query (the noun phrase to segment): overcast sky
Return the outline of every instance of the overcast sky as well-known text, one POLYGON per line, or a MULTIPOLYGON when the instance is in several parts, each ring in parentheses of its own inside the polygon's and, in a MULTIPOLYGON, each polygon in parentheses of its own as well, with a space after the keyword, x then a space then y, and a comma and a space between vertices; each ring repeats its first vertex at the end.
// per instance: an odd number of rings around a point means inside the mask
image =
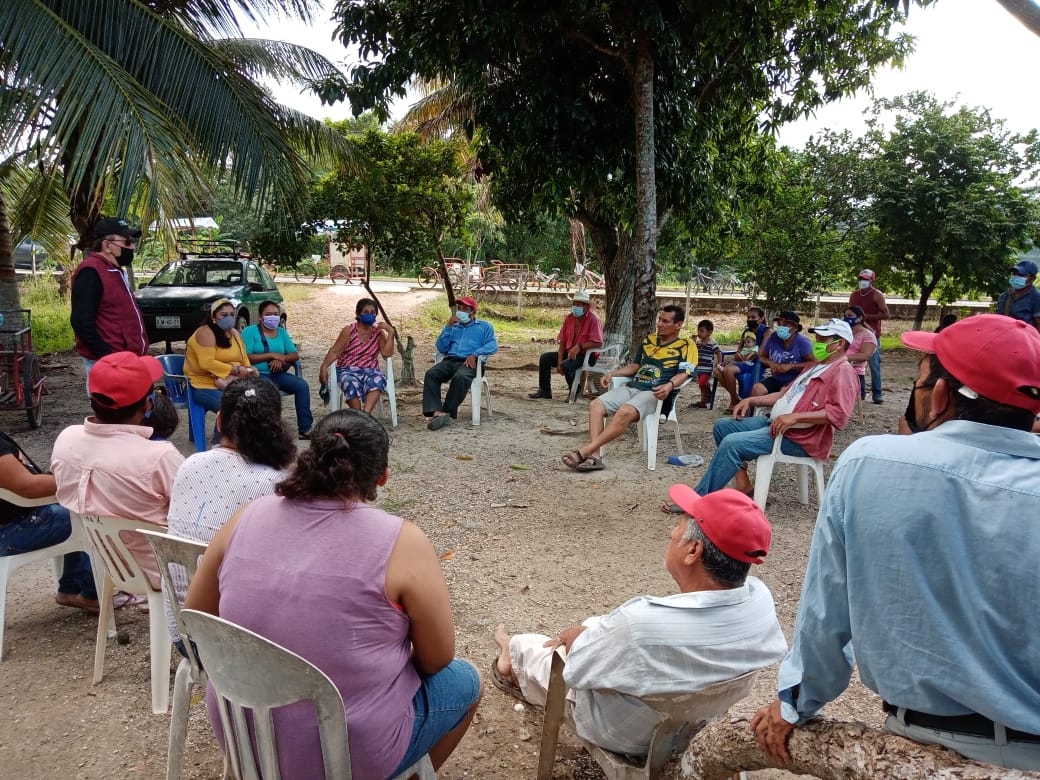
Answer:
MULTIPOLYGON (((995 118, 1005 119, 1009 130, 1023 132, 1040 127, 1040 110, 1037 99, 1037 73, 1040 69, 1040 38, 1030 33, 993 0, 939 0, 933 7, 910 9, 907 31, 917 37, 916 51, 908 59, 904 71, 886 70, 876 75, 874 89, 877 97, 891 97, 917 90, 928 91, 941 100, 956 100, 960 105, 988 107, 995 118)), ((858 134, 864 130, 862 112, 873 102, 869 94, 864 93, 818 110, 816 117, 785 127, 778 136, 783 144, 800 148, 809 136, 825 128, 838 130, 847 128, 858 134)), ((333 25, 324 21, 312 29, 297 23, 280 21, 273 30, 245 30, 246 35, 256 35, 295 42, 322 52, 331 60, 343 65, 348 53, 339 43, 331 41, 333 25)), ((345 118, 351 113, 345 104, 328 107, 296 90, 272 86, 279 101, 316 117, 345 118)), ((322 20, 329 17, 330 0, 324 0, 325 12, 317 14, 322 20)))

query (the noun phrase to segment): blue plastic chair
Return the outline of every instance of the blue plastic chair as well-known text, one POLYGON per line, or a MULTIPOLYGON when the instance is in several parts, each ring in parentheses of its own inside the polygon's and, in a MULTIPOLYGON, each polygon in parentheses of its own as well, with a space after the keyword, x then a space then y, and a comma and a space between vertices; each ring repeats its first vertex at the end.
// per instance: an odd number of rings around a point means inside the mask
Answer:
POLYGON ((164 374, 164 382, 171 400, 176 408, 188 410, 189 418, 189 441, 194 442, 196 440, 192 423, 193 416, 191 412, 191 400, 189 396, 189 385, 184 374, 184 363, 185 359, 184 355, 168 354, 164 354, 156 356, 163 368, 164 374))

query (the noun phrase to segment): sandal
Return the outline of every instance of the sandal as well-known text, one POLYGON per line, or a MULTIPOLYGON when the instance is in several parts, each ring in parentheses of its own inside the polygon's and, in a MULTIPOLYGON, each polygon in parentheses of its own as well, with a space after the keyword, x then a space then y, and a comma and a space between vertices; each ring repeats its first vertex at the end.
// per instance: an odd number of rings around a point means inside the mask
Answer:
POLYGON ((684 510, 676 504, 671 502, 662 504, 661 511, 667 514, 678 515, 686 514, 684 510))
POLYGON ((588 472, 602 470, 606 468, 601 457, 588 457, 581 463, 576 466, 574 470, 581 472, 588 472))
POLYGON ((512 680, 502 675, 499 671, 497 665, 497 659, 492 659, 491 668, 491 680, 494 686, 508 694, 526 703, 521 690, 512 680))
POLYGON ((123 591, 117 591, 113 597, 113 605, 114 609, 122 609, 128 606, 140 605, 147 602, 147 596, 133 594, 123 591))
POLYGON ((698 401, 690 404, 691 407, 703 409, 708 408, 708 403, 703 401, 698 401))
POLYGON ((580 450, 576 449, 570 453, 565 454, 561 459, 562 463, 568 468, 572 470, 579 470, 579 468, 588 458, 580 450))

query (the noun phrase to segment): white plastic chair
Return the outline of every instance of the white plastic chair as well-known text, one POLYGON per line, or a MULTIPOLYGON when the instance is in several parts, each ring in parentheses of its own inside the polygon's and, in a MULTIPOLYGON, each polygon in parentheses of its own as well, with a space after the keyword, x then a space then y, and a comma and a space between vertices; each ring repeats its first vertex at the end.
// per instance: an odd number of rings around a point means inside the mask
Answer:
POLYGON ((622 344, 611 344, 597 350, 590 350, 586 352, 582 366, 576 372, 568 398, 568 403, 574 403, 588 377, 595 375, 601 376, 619 367, 623 359, 622 344), (590 361, 594 356, 596 360, 596 365, 590 365, 590 361))
MULTIPOLYGON (((656 711, 661 716, 661 723, 654 729, 645 763, 640 765, 630 758, 610 751, 582 739, 585 747, 601 768, 609 780, 630 780, 658 778, 675 751, 681 753, 695 734, 711 722, 726 713, 734 704, 747 696, 753 688, 758 671, 751 671, 744 674, 697 691, 650 694, 639 698, 642 702, 656 711)), ((563 678, 564 658, 558 650, 553 654, 545 707, 537 776, 537 780, 551 780, 560 726, 565 719, 573 725, 571 708, 566 706, 567 687, 563 678)))
POLYGON ((182 658, 178 665, 174 680, 166 778, 170 780, 180 780, 183 772, 183 753, 186 740, 191 694, 196 685, 204 686, 206 676, 180 618, 181 603, 177 589, 178 584, 187 584, 195 574, 199 558, 208 547, 204 543, 149 530, 141 530, 141 534, 147 539, 155 554, 163 581, 164 589, 180 632, 187 657, 182 658))
MULTIPOLYGON (((237 778, 280 778, 272 710, 299 701, 312 701, 315 706, 326 780, 351 780, 348 738, 343 700, 333 682, 322 671, 300 656, 273 642, 227 620, 196 610, 184 609, 179 613, 187 632, 196 643, 217 698, 228 760, 237 778), (251 735, 246 711, 251 713, 255 737, 251 735)), ((391 780, 403 780, 416 775, 422 780, 434 780, 436 776, 428 755, 391 780)))
POLYGON ((147 597, 149 613, 152 712, 157 715, 166 713, 169 701, 169 673, 172 645, 167 626, 161 590, 153 589, 147 577, 120 536, 121 532, 155 529, 155 525, 143 521, 95 515, 79 515, 72 513, 73 517, 79 517, 90 541, 104 564, 105 574, 102 587, 99 592, 100 612, 96 644, 93 682, 97 685, 103 678, 108 625, 113 619, 113 595, 116 589, 147 597))
MULTIPOLYGON (((775 437, 772 453, 757 457, 756 465, 754 501, 764 511, 766 507, 772 473, 775 465, 779 463, 796 464, 800 503, 806 506, 809 502, 808 476, 810 469, 815 475, 818 506, 822 506, 824 491, 823 459, 808 457, 787 455, 781 451, 782 435, 775 437)), ((814 427, 809 424, 796 424, 795 428, 814 427)))
MULTIPOLYGON (((386 392, 380 394, 380 405, 385 418, 387 405, 389 405, 389 414, 392 428, 396 428, 398 424, 398 414, 396 398, 396 390, 392 356, 385 359, 386 392)), ((332 411, 339 411, 343 406, 343 395, 337 379, 335 363, 329 369, 329 379, 330 407, 332 411)))
MULTIPOLYGON (((73 515, 70 537, 63 542, 41 549, 18 554, 0 557, 0 662, 3 658, 3 649, 7 588, 10 575, 23 566, 46 560, 51 558, 55 582, 60 580, 63 564, 63 556, 68 553, 81 552, 92 553, 92 547, 81 523, 73 515)), ((33 499, 25 498, 5 489, 0 488, 0 499, 22 507, 34 507, 57 503, 57 499, 54 495, 33 499)), ((94 566, 95 583, 100 583, 100 578, 96 566, 94 566)), ((99 584, 98 591, 102 589, 99 584)))
MULTIPOLYGON (((663 414, 664 400, 657 400, 656 411, 640 420, 637 426, 641 450, 647 453, 648 459, 647 468, 652 471, 656 470, 656 465, 659 431, 662 419, 666 425, 669 422, 673 423, 677 450, 680 455, 684 453, 677 415, 679 404, 678 397, 680 393, 694 378, 688 377, 672 394, 672 406, 667 416, 663 414)), ((612 377, 612 389, 623 385, 630 381, 632 377, 612 377)))
MULTIPOLYGON (((492 403, 490 387, 485 371, 486 359, 478 359, 475 377, 472 381, 470 389, 472 416, 472 425, 477 428, 480 424, 482 391, 486 391, 487 418, 492 418, 492 403)), ((445 356, 438 352, 435 355, 434 364, 439 363, 445 356)))

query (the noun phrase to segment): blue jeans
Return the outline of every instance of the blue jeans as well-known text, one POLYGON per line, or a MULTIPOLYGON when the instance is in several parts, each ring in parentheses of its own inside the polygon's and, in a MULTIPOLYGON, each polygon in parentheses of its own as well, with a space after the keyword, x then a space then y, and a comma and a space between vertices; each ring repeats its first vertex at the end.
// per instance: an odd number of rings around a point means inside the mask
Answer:
MULTIPOLYGON (((207 411, 215 413, 219 412, 222 400, 223 391, 219 389, 201 389, 193 387, 191 392, 196 403, 207 411)), ((219 432, 214 425, 214 430, 212 440, 213 445, 219 444, 221 437, 219 432)))
MULTIPOLYGON (((66 541, 71 534, 71 523, 69 511, 57 503, 39 507, 17 519, 0 525, 0 556, 8 556, 42 549, 66 541)), ((97 593, 88 555, 83 552, 65 554, 63 568, 58 587, 59 593, 80 594, 86 599, 97 600, 97 593)))
POLYGON ((413 722, 411 738, 405 755, 394 774, 401 772, 420 759, 442 738, 464 720, 470 707, 477 701, 480 694, 480 679, 476 669, 467 661, 455 659, 445 668, 433 675, 428 676, 420 675, 420 686, 413 698, 413 722))
POLYGON ((871 390, 872 400, 877 401, 882 400, 881 356, 880 347, 879 345, 869 358, 868 363, 869 371, 871 378, 871 390))
POLYGON ((299 433, 309 432, 313 426, 313 418, 311 410, 311 401, 309 384, 302 378, 288 371, 275 373, 261 373, 261 377, 271 382, 282 392, 288 393, 294 397, 295 408, 299 433))
MULTIPOLYGON (((702 496, 726 487, 744 463, 755 459, 760 455, 772 453, 774 440, 769 428, 771 422, 768 417, 758 416, 738 420, 728 417, 717 420, 712 428, 717 449, 708 466, 702 479, 695 488, 695 492, 702 496)), ((781 446, 782 452, 789 455, 806 457, 807 453, 801 446, 785 438, 781 446)))

